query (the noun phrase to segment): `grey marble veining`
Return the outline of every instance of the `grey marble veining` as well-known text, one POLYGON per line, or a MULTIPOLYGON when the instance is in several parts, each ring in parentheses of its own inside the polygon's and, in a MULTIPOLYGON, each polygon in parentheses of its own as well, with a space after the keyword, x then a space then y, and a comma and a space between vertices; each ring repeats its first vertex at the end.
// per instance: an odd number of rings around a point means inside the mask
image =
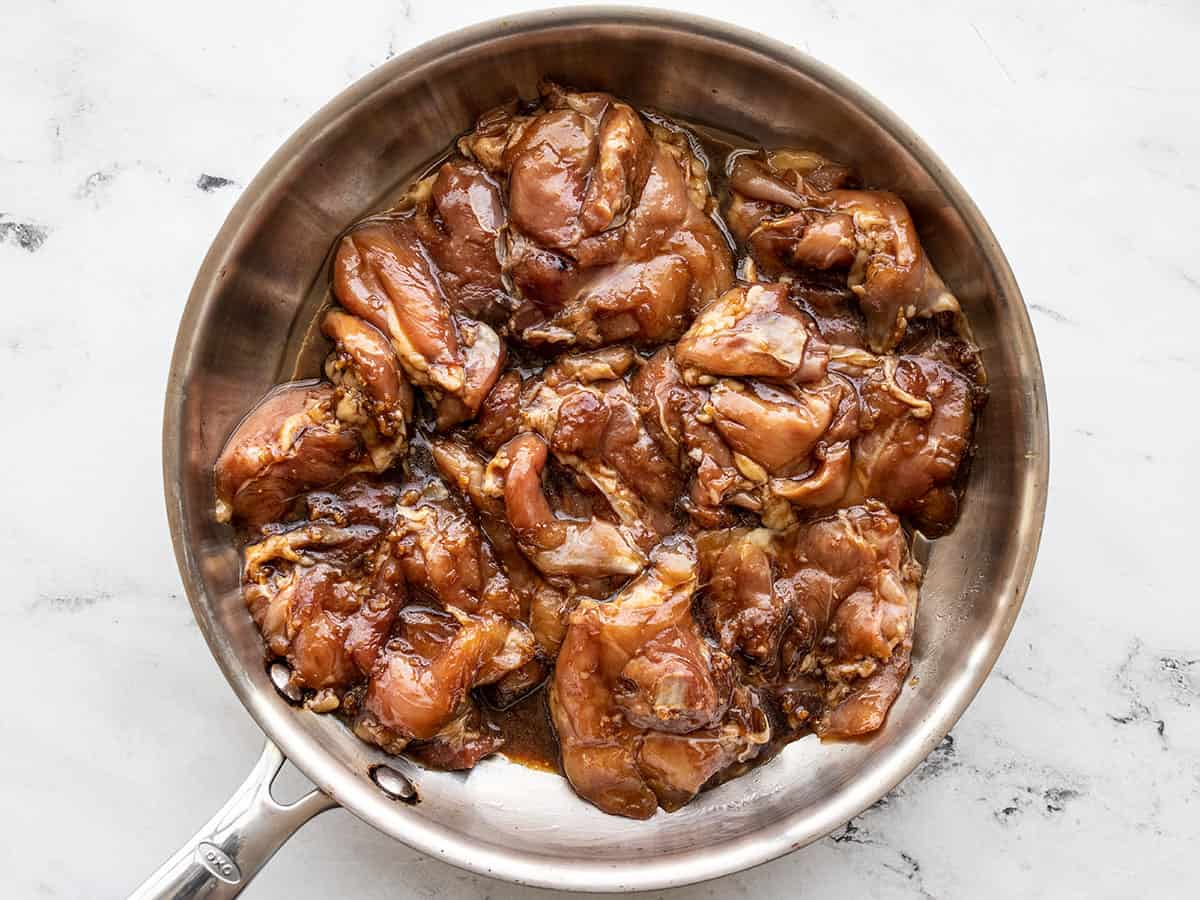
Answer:
MULTIPOLYGON (((1050 504, 1041 556, 1025 608, 995 672, 950 737, 894 793, 820 843, 750 872, 661 896, 1081 897, 1196 896, 1191 864, 1200 838, 1200 629, 1190 568, 1196 555, 1192 516, 1200 498, 1192 468, 1200 450, 1194 398, 1200 383, 1200 83, 1195 60, 1200 7, 1181 1, 942 3, 923 9, 899 3, 762 2, 734 7, 697 1, 665 5, 729 19, 795 44, 840 69, 890 105, 921 134, 971 191, 1006 249, 1030 305, 1045 364, 1053 434, 1050 504)), ((176 324, 199 260, 239 192, 269 155, 313 110, 372 67, 439 32, 539 3, 266 2, 222 0, 196 5, 27 0, 5 4, 0 39, 0 222, 2 473, 0 656, 13 686, 0 727, 3 746, 0 868, 11 897, 121 897, 212 812, 252 765, 261 739, 212 663, 181 593, 162 510, 159 449, 162 397, 176 324)), ((457 871, 386 839, 344 812, 329 813, 304 828, 250 888, 247 897, 519 897, 530 892, 457 871)))

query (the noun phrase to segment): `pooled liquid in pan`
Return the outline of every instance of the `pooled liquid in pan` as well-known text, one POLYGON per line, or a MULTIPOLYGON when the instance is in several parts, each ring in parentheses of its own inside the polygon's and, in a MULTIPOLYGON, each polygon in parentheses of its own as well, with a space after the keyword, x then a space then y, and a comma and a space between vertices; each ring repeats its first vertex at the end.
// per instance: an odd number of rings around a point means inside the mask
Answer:
POLYGON ((829 741, 879 730, 909 671, 921 569, 910 553, 913 528, 935 537, 957 519, 984 377, 956 299, 923 251, 910 214, 897 195, 860 185, 851 169, 807 150, 739 147, 636 110, 612 96, 545 85, 538 101, 489 111, 397 205, 350 228, 331 252, 331 307, 309 334, 293 336, 299 374, 321 357, 321 378, 280 385, 252 410, 228 441, 215 470, 218 517, 236 524, 244 541, 244 596, 271 656, 286 660, 309 709, 340 715, 362 740, 437 768, 466 769, 492 753, 565 775, 579 795, 609 813, 643 819, 766 761, 788 741, 812 732, 829 741))

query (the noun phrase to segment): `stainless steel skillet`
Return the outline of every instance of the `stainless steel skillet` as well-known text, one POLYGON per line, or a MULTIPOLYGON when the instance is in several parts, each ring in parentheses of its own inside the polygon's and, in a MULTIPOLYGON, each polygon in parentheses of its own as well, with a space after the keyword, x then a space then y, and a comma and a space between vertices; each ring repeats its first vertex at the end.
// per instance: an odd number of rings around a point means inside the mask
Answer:
POLYGON ((1014 622, 1032 571, 1044 515, 1049 457, 1045 394, 1037 348, 1019 290, 995 238, 962 187, 909 129, 875 100, 820 63, 780 43, 713 21, 658 11, 606 7, 517 15, 437 39, 380 67, 318 111, 266 164, 232 211, 201 267, 181 321, 165 403, 164 474, 167 507, 179 567, 198 623, 230 685, 269 738, 263 758, 228 805, 138 891, 139 896, 234 896, 287 838, 310 817, 337 804, 410 847, 470 870, 520 883, 577 890, 624 891, 682 885, 745 869, 812 842, 859 813, 905 777, 951 728, 987 676, 1014 622), (229 531, 212 520, 211 466, 230 428, 264 391, 293 372, 315 310, 325 254, 342 228, 379 204, 487 109, 520 93, 529 97, 544 74, 583 88, 609 90, 644 106, 774 146, 811 146, 859 168, 868 182, 893 187, 908 201, 930 254, 969 314, 992 383, 961 521, 950 535, 932 544, 917 626, 912 685, 905 690, 878 736, 860 743, 821 745, 814 737, 797 742, 769 764, 703 795, 681 811, 642 822, 607 817, 574 796, 563 779, 490 758, 469 774, 434 773, 388 757, 356 739, 339 722, 292 707, 272 686, 259 636, 241 602, 238 559, 229 531), (319 789, 289 808, 270 800, 270 783, 286 755, 319 789))

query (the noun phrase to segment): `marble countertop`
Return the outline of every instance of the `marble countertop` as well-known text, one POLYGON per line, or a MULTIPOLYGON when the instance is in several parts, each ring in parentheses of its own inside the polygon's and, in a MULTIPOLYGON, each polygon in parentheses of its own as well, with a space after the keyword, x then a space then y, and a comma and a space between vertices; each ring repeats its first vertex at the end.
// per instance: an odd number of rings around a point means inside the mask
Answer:
MULTIPOLYGON (((1042 897, 1194 896, 1193 862, 1200 839, 1200 642, 1195 587, 1177 573, 1195 549, 1189 518, 1200 499, 1192 466, 1200 452, 1192 391, 1200 384, 1200 217, 1200 84, 1194 56, 1200 6, 1183 1, 942 3, 917 15, 909 3, 808 0, 737 5, 692 0, 667 5, 736 21, 802 47, 866 87, 920 132, 973 195, 1003 244, 1031 307, 1049 387, 1053 450, 1050 501, 1040 559, 1022 615, 992 676, 946 742, 886 801, 813 846, 756 870, 662 896, 1042 897)), ((161 495, 159 450, 163 391, 176 325, 200 259, 239 192, 276 147, 322 103, 386 58, 457 26, 541 3, 216 0, 200 5, 31 0, 6 5, 0 35, 0 276, 6 313, 0 321, 0 400, 5 411, 0 556, 7 586, 0 610, 0 655, 26 691, 2 718, 0 866, 11 897, 122 897, 214 811, 256 759, 262 737, 220 676, 194 623, 173 561, 161 495)), ((248 890, 248 897, 515 897, 535 893, 461 872, 396 844, 340 810, 305 826, 248 890)))

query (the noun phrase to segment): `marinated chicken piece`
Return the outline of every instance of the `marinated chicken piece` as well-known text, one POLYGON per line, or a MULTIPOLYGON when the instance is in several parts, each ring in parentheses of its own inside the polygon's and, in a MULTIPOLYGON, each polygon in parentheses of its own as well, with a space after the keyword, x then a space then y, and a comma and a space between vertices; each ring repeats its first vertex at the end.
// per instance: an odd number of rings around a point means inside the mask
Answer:
POLYGON ((379 434, 373 423, 365 422, 361 428, 338 418, 339 392, 331 384, 308 381, 282 385, 269 392, 250 412, 226 442, 214 468, 217 521, 237 520, 253 527, 284 518, 296 498, 307 491, 332 485, 354 472, 385 470, 403 451, 407 443, 403 429, 389 439, 379 434))
POLYGON ((709 397, 714 425, 732 449, 758 465, 769 475, 786 475, 807 469, 813 449, 828 433, 836 418, 858 416, 854 391, 840 381, 829 379, 812 386, 776 386, 764 382, 723 379, 710 388, 709 397))
POLYGON ((906 205, 891 192, 832 188, 804 168, 813 161, 803 153, 787 156, 775 155, 765 163, 747 156, 737 158, 729 176, 734 195, 729 212, 734 233, 749 245, 757 261, 770 274, 779 274, 786 269, 847 270, 847 284, 856 295, 866 320, 868 345, 877 353, 891 351, 904 335, 909 320, 944 312, 959 313, 958 301, 948 289, 925 254, 906 205))
POLYGON ((831 195, 835 212, 831 217, 846 216, 852 221, 857 252, 848 277, 848 284, 857 296, 866 319, 868 343, 877 353, 893 349, 903 336, 909 320, 941 313, 960 313, 959 304, 925 254, 907 207, 895 194, 881 191, 832 191, 831 195))
POLYGON ((650 637, 626 663, 612 692, 612 698, 627 722, 636 727, 677 734, 689 733, 712 724, 721 718, 728 708, 733 676, 731 664, 727 656, 712 653, 697 627, 669 627, 650 637))
POLYGON ((589 175, 598 157, 595 122, 572 109, 556 109, 536 117, 520 133, 516 142, 505 151, 510 211, 513 225, 540 245, 551 249, 564 250, 574 247, 589 234, 580 218, 589 175))
POLYGON ((786 286, 777 284, 737 285, 703 310, 676 345, 675 356, 686 380, 693 383, 705 376, 755 377, 794 383, 817 380, 824 374, 828 359, 828 347, 788 297, 786 286))
MULTIPOLYGON (((311 513, 344 522, 370 521, 370 525, 350 524, 348 528, 366 529, 376 548, 368 569, 375 574, 368 584, 384 583, 410 587, 413 597, 435 599, 444 606, 439 610, 413 605, 404 607, 397 625, 372 634, 375 663, 350 673, 356 679, 372 677, 353 722, 357 734, 391 752, 402 752, 413 739, 421 742, 413 752, 444 767, 467 768, 499 746, 498 732, 480 717, 465 693, 473 687, 498 682, 532 662, 539 649, 534 635, 519 619, 523 610, 477 527, 440 493, 436 483, 425 484, 424 490, 366 486, 355 483, 338 495, 313 495, 308 499, 311 513), (390 631, 391 641, 380 650, 390 631)), ((332 647, 345 636, 330 634, 328 644, 332 647)), ((354 649, 353 640, 345 640, 346 653, 354 649)), ((337 570, 344 573, 349 565, 342 559, 337 570)), ((248 563, 260 554, 248 555, 248 563)))
MULTIPOLYGON (((796 435, 786 441, 783 423, 776 420, 768 433, 765 413, 759 420, 763 429, 735 433, 727 426, 721 428, 724 438, 740 452, 762 465, 769 476, 764 507, 777 497, 798 509, 823 511, 855 505, 872 498, 885 502, 894 512, 909 516, 916 525, 932 536, 947 531, 957 517, 961 469, 970 443, 976 387, 961 372, 942 362, 923 357, 874 357, 865 353, 843 369, 856 372, 857 389, 850 388, 850 379, 832 374, 820 389, 805 391, 816 410, 836 410, 826 425, 823 416, 814 419, 808 444, 799 436, 805 420, 795 419, 796 435), (811 450, 806 462, 792 465, 795 474, 771 467, 770 452, 779 437, 777 461, 784 458, 784 446, 811 450), (759 438, 760 449, 737 444, 748 435, 759 438)), ((759 412, 748 402, 742 403, 748 412, 759 412)), ((718 397, 718 384, 711 392, 718 397)))
POLYGON ((698 311, 733 285, 733 265, 728 241, 709 214, 711 202, 707 189, 707 177, 701 179, 703 187, 697 188, 696 171, 703 168, 684 143, 656 141, 655 153, 647 180, 638 203, 630 214, 625 241, 628 255, 645 259, 655 246, 658 253, 671 253, 686 259, 692 279, 690 300, 692 311, 698 311))
MULTIPOLYGON (((546 579, 526 558, 519 548, 519 542, 506 517, 503 497, 490 495, 484 489, 487 462, 462 441, 443 439, 432 443, 431 450, 436 464, 444 479, 468 498, 478 511, 481 529, 487 537, 506 573, 513 590, 520 599, 521 619, 529 623, 530 629, 543 652, 550 658, 557 653, 565 633, 567 616, 574 607, 571 586, 561 587, 546 579)), ((527 680, 535 678, 535 673, 527 672, 520 678, 527 680)), ((544 674, 536 678, 537 684, 543 680, 544 674)), ((520 690, 510 685, 509 691, 520 690)))
POLYGON ((488 542, 473 519, 447 495, 444 485, 437 481, 426 484, 421 492, 410 491, 397 505, 395 525, 388 538, 412 588, 423 590, 446 607, 469 613, 492 612, 513 620, 521 619, 521 604, 488 542))
POLYGON ((412 215, 375 220, 356 228, 343 238, 335 258, 333 288, 336 298, 360 320, 342 313, 331 313, 330 327, 356 320, 388 337, 401 367, 412 382, 426 390, 436 409, 438 428, 447 429, 473 417, 503 369, 506 348, 494 330, 473 315, 499 320, 506 311, 496 244, 505 222, 498 187, 477 164, 457 158, 441 166, 437 175, 419 183, 405 202, 416 206, 412 215))
POLYGON ((628 346, 612 346, 588 353, 565 354, 545 369, 540 378, 532 378, 520 387, 512 380, 486 400, 477 434, 483 434, 486 446, 524 431, 534 431, 547 442, 557 461, 572 471, 602 495, 622 525, 644 551, 649 549, 674 528, 673 505, 683 483, 679 470, 663 453, 645 426, 632 393, 622 377, 634 367, 637 357, 628 346))
POLYGON ((415 385, 453 394, 463 390, 466 364, 450 310, 438 281, 410 220, 395 219, 358 226, 342 239, 334 260, 333 291, 339 303, 350 313, 359 316, 390 338, 407 376, 415 385))
POLYGON ((652 136, 635 110, 606 94, 574 93, 546 83, 539 112, 525 117, 504 109, 488 114, 459 145, 507 184, 510 216, 505 272, 523 302, 513 314, 509 329, 529 344, 592 347, 624 340, 653 344, 679 336, 692 312, 727 288, 733 279, 729 246, 704 207, 693 202, 696 159, 683 146, 652 136))
MULTIPOLYGON (((763 440, 761 431, 755 432, 757 445, 744 448, 747 455, 763 464, 771 476, 766 485, 764 505, 779 518, 784 518, 773 505, 778 499, 800 509, 825 510, 838 505, 846 495, 850 485, 852 441, 859 435, 861 426, 861 406, 857 391, 849 379, 832 374, 820 383, 807 386, 796 392, 798 404, 764 405, 763 412, 770 412, 779 418, 789 414, 790 429, 781 421, 776 421, 773 436, 763 440), (783 465, 772 468, 770 455, 778 462, 785 456, 783 436, 790 431, 794 442, 792 458, 783 465)), ((756 413, 758 409, 747 404, 746 413, 756 413)), ((751 416, 743 421, 752 424, 757 420, 751 416)), ((765 417, 758 420, 765 428, 768 421, 765 417)))
POLYGON ((728 222, 737 238, 749 244, 759 265, 769 274, 778 275, 792 267, 806 267, 818 270, 849 267, 854 259, 853 225, 848 216, 836 215, 816 221, 804 212, 788 212, 792 210, 804 210, 813 205, 812 196, 844 185, 849 171, 809 152, 771 153, 764 159, 748 155, 737 156, 730 169, 731 193, 728 210, 728 222))
POLYGON ((690 316, 732 285, 732 266, 726 241, 704 209, 693 201, 688 179, 695 161, 685 150, 661 142, 656 148, 642 194, 619 231, 598 236, 569 256, 548 252, 528 241, 514 240, 509 256, 513 281, 536 308, 513 317, 516 329, 528 342, 571 344, 590 347, 627 339, 644 344, 674 339, 682 332, 690 316))
POLYGON ((721 506, 727 499, 737 501, 741 506, 756 507, 758 502, 752 495, 756 485, 738 471, 733 452, 714 426, 706 389, 685 384, 675 360, 672 348, 666 347, 652 356, 631 380, 630 386, 645 427, 671 461, 690 474, 688 495, 684 505, 692 519, 702 526, 711 528, 724 524, 728 514, 721 506))
POLYGON ((546 322, 515 320, 527 341, 572 343, 591 348, 623 339, 652 344, 679 336, 691 315, 732 284, 732 265, 725 238, 692 195, 688 179, 696 159, 677 146, 659 143, 655 150, 643 191, 620 231, 599 235, 571 258, 546 252, 530 242, 515 241, 509 258, 515 283, 546 318, 546 322))
POLYGON ((444 730, 470 709, 469 691, 476 686, 494 681, 533 658, 533 640, 513 641, 513 633, 521 634, 509 621, 492 613, 470 616, 452 609, 448 612, 410 605, 402 610, 394 630, 375 667, 362 705, 369 718, 364 731, 383 729, 394 749, 396 741, 447 739, 444 730))
POLYGON ((824 711, 814 727, 822 738, 855 736, 879 729, 908 672, 921 569, 909 554, 906 538, 897 518, 879 503, 849 509, 794 534, 795 546, 784 548, 781 575, 789 586, 793 619, 786 639, 785 666, 795 659, 803 671, 807 659, 800 656, 810 633, 821 637, 812 643, 811 658, 829 683, 824 711))
POLYGON ((775 533, 767 529, 739 529, 702 533, 697 539, 702 577, 708 588, 702 593, 701 607, 723 650, 728 653, 739 652, 756 663, 769 664, 777 657, 781 632, 787 611, 785 599, 775 590, 772 561, 775 551, 775 533))
POLYGON ((381 435, 388 437, 405 434, 413 413, 414 400, 412 390, 401 369, 398 358, 389 341, 380 331, 362 319, 333 308, 322 319, 322 331, 335 345, 325 364, 325 375, 340 391, 337 412, 339 419, 354 424, 373 424, 381 435))
POLYGON ((572 250, 585 240, 619 225, 633 201, 639 196, 648 168, 650 139, 639 115, 630 107, 605 94, 572 94, 550 84, 543 85, 543 111, 533 117, 513 117, 503 110, 486 115, 475 132, 462 140, 463 150, 506 177, 512 225, 541 245, 554 250, 572 250), (505 141, 501 150, 492 149, 498 136, 505 141))
POLYGON ((478 414, 473 435, 474 441, 484 452, 493 453, 521 430, 523 419, 521 408, 522 379, 516 371, 509 371, 501 375, 492 389, 485 397, 478 414))
POLYGON ((906 538, 897 517, 875 501, 778 532, 737 530, 704 534, 699 541, 712 582, 701 604, 725 646, 735 648, 759 666, 752 679, 772 692, 794 730, 814 729, 822 738, 847 738, 867 733, 880 727, 908 672, 921 569, 909 554, 906 538))
POLYGON ((542 313, 522 328, 521 318, 515 320, 524 341, 534 344, 557 344, 597 347, 626 340, 652 345, 676 338, 682 333, 690 316, 691 273, 685 258, 668 253, 643 261, 633 260, 582 271, 572 277, 561 305, 548 316, 542 313))
POLYGON ((551 687, 550 707, 559 741, 563 770, 577 792, 606 812, 637 818, 649 818, 657 806, 657 798, 638 769, 637 754, 641 730, 629 723, 615 706, 613 691, 624 667, 634 657, 641 643, 674 624, 684 615, 680 607, 689 608, 696 581, 695 562, 686 553, 662 551, 643 575, 633 581, 608 604, 583 603, 573 614, 551 687))
POLYGON ((838 241, 823 248, 816 241, 807 248, 820 266, 801 266, 791 253, 797 246, 794 233, 789 237, 788 224, 798 226, 798 214, 788 215, 788 211, 804 205, 807 201, 794 185, 822 191, 849 186, 849 170, 803 151, 773 151, 766 156, 777 161, 769 168, 766 160, 746 155, 736 156, 732 168, 744 193, 732 190, 724 214, 733 234, 745 245, 754 233, 751 249, 755 263, 746 260, 742 263, 788 284, 793 301, 812 316, 822 337, 830 343, 862 348, 867 346, 865 321, 854 293, 847 284, 846 271, 832 266, 849 246, 843 246, 835 229, 845 221, 839 218, 830 227, 812 230, 813 239, 837 237, 838 241))
POLYGON ((865 432, 854 445, 853 475, 845 503, 858 502, 858 498, 876 498, 886 503, 894 512, 910 516, 921 527, 933 535, 947 530, 957 517, 959 488, 956 482, 969 447, 973 418, 973 386, 963 374, 943 363, 921 357, 885 357, 862 385, 862 401, 867 421, 865 432))
POLYGON ((273 655, 287 658, 292 668, 292 681, 297 687, 323 692, 319 698, 325 710, 337 706, 336 693, 369 675, 399 609, 407 601, 403 577, 380 542, 381 529, 369 524, 337 525, 318 520, 273 535, 246 549, 243 596, 273 655))
MULTIPOLYGON (((612 101, 607 96, 599 95, 600 103, 604 108, 597 131, 597 152, 579 213, 580 224, 588 234, 598 234, 622 224, 635 199, 640 195, 650 168, 652 146, 639 114, 626 104, 612 101)), ((568 94, 562 101, 569 104, 573 101, 568 94)))
POLYGON ((595 517, 584 521, 557 516, 552 509, 543 489, 542 476, 549 456, 546 442, 536 434, 526 433, 517 436, 501 447, 488 466, 485 478, 485 491, 504 499, 507 518, 525 555, 545 575, 587 576, 634 575, 645 565, 645 557, 636 544, 618 525, 595 517))
POLYGON ((553 428, 548 427, 550 413, 544 408, 540 431, 548 436, 551 448, 560 462, 585 477, 605 498, 622 524, 643 549, 648 549, 672 530, 674 523, 671 508, 682 484, 678 470, 666 458, 643 425, 632 395, 622 380, 612 380, 584 386, 576 383, 558 385, 550 399, 548 390, 542 389, 531 403, 531 409, 538 410, 539 404, 553 408, 553 428))
POLYGON ((697 584, 696 550, 689 540, 681 538, 657 547, 649 568, 607 603, 584 600, 573 614, 551 686, 550 708, 560 742, 563 770, 577 792, 606 812, 636 818, 649 818, 660 804, 672 810, 691 798, 714 773, 737 760, 754 756, 765 737, 740 730, 736 718, 729 715, 731 683, 729 659, 705 643, 691 614, 692 597, 697 584))
MULTIPOLYGON (((804 388, 821 398, 818 404, 837 405, 831 421, 805 445, 812 451, 806 465, 792 465, 795 475, 770 469, 769 451, 775 446, 774 436, 783 434, 782 422, 776 421, 768 433, 765 412, 779 412, 778 408, 763 407, 762 432, 748 428, 739 434, 724 426, 723 436, 748 457, 733 456, 740 469, 753 477, 745 459, 765 465, 764 515, 774 514, 773 527, 784 527, 786 518, 772 504, 779 499, 799 509, 827 510, 851 506, 870 498, 885 500, 896 511, 909 515, 931 536, 945 532, 956 519, 962 464, 969 442, 978 388, 953 366, 927 357, 877 357, 866 352, 835 348, 836 374, 832 372, 823 384, 804 388), (736 443, 746 435, 761 436, 762 448, 756 449, 736 443)), ((744 396, 742 405, 748 412, 759 412, 744 396)), ((796 420, 792 427, 803 429, 803 420, 796 420)))
POLYGON ((773 732, 769 716, 753 690, 739 684, 734 689, 729 708, 721 722, 686 734, 677 734, 661 731, 648 731, 643 738, 638 756, 638 770, 664 810, 672 812, 687 804, 703 787, 745 770, 771 740, 773 732))
POLYGON ((497 325, 508 315, 508 300, 501 281, 501 267, 498 257, 498 245, 507 223, 507 215, 498 185, 479 164, 456 156, 440 166, 436 174, 417 186, 417 210, 414 222, 418 236, 437 267, 441 286, 454 313, 497 325))
POLYGON ((802 477, 774 478, 769 481, 768 488, 770 497, 781 499, 800 509, 825 510, 843 505, 847 496, 854 496, 851 485, 853 468, 853 457, 851 445, 848 441, 821 441, 813 451, 814 469, 802 477))
POLYGON ((771 527, 782 527, 796 518, 789 505, 821 509, 843 498, 849 484, 848 442, 858 433, 858 397, 848 380, 832 374, 817 382, 798 385, 777 384, 751 379, 718 379, 708 387, 685 384, 668 350, 658 352, 630 382, 644 423, 670 459, 680 459, 691 477, 687 510, 697 524, 708 529, 730 523, 727 505, 758 512, 771 527), (843 459, 847 457, 834 474, 840 476, 832 486, 828 484, 833 466, 843 459))
POLYGON ((462 389, 457 394, 444 394, 437 402, 437 429, 445 430, 475 417, 485 399, 496 383, 504 364, 506 354, 504 345, 494 330, 485 324, 461 318, 458 330, 465 360, 464 381, 462 389))

